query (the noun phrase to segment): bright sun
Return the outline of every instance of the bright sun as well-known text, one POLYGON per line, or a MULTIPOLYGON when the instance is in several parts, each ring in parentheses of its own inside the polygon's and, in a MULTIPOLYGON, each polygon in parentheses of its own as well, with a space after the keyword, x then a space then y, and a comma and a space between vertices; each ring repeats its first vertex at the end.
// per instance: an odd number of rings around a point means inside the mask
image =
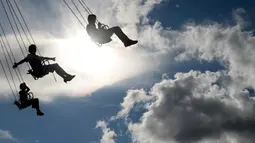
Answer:
MULTIPOLYGON (((51 38, 51 41, 43 42, 44 46, 50 48, 49 50, 45 50, 44 54, 50 57, 55 55, 56 61, 65 70, 69 73, 76 75, 75 79, 67 86, 63 83, 64 84, 55 84, 59 87, 57 91, 50 84, 45 91, 55 92, 59 92, 59 89, 65 93, 70 92, 70 95, 74 94, 84 95, 84 93, 90 93, 106 85, 110 85, 119 81, 127 79, 135 76, 147 71, 151 68, 151 63, 152 62, 148 61, 147 54, 144 54, 135 50, 131 50, 124 47, 121 42, 116 40, 112 43, 104 45, 100 47, 95 44, 86 34, 85 32, 80 30, 80 34, 76 32, 72 32, 72 34, 67 38, 59 39, 55 38, 51 38), (109 44, 112 47, 108 47, 109 44)), ((45 85, 49 83, 48 80, 45 80, 45 85)), ((38 91, 41 91, 40 86, 38 86, 38 91)), ((53 78, 48 76, 46 77, 53 78)))
POLYGON ((101 77, 107 75, 108 75, 115 70, 117 70, 118 54, 113 49, 106 46, 99 47, 94 43, 87 37, 83 35, 78 35, 76 36, 68 39, 60 40, 57 47, 58 61, 62 63, 70 69, 71 69, 77 72, 83 73, 90 76, 95 77, 101 77))

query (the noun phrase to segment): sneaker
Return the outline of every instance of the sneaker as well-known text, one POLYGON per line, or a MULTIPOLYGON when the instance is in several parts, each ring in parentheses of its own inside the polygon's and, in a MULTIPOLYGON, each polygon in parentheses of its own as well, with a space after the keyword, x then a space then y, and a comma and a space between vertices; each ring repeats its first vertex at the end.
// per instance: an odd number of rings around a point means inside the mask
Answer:
POLYGON ((76 75, 71 75, 69 76, 68 76, 64 78, 64 82, 67 83, 67 82, 72 80, 75 76, 76 75))
POLYGON ((130 40, 125 43, 124 44, 125 47, 127 47, 138 43, 138 41, 136 40, 130 40))

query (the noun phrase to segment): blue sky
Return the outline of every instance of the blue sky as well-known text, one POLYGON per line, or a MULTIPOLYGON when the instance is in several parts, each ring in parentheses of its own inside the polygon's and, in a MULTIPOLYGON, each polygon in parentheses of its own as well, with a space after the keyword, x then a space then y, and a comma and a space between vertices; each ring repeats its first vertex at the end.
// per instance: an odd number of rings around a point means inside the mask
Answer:
POLYGON ((175 29, 177 28, 181 28, 183 24, 184 23, 188 22, 190 20, 200 23, 206 20, 214 21, 222 23, 226 22, 231 23, 233 23, 232 15, 232 11, 239 8, 244 8, 247 14, 246 16, 252 24, 255 20, 253 16, 255 12, 253 8, 254 1, 248 0, 243 1, 241 0, 224 1, 218 0, 213 1, 193 0, 188 1, 184 0, 171 0, 173 1, 165 2, 163 6, 159 6, 157 10, 151 13, 152 17, 161 21, 164 26, 170 27, 175 29))
MULTIPOLYGON (((215 72, 226 68, 221 64, 222 60, 215 60, 211 61, 194 59, 178 62, 174 61, 175 57, 171 57, 172 52, 162 56, 157 69, 150 70, 127 77, 99 87, 91 93, 91 96, 81 96, 75 97, 66 95, 54 96, 53 100, 49 102, 42 102, 41 107, 45 114, 43 117, 37 117, 31 108, 20 111, 12 105, 12 98, 0 98, 0 111, 2 115, 0 119, 0 130, 9 131, 16 140, 2 139, 0 137, 0 142, 9 143, 17 142, 24 143, 33 143, 37 142, 44 143, 54 143, 58 142, 67 143, 71 142, 80 143, 93 143, 100 142, 102 132, 99 128, 95 128, 97 121, 102 120, 109 121, 111 117, 116 115, 121 109, 120 103, 122 103, 129 89, 138 89, 142 88, 148 91, 156 83, 161 82, 163 73, 167 73, 172 80, 176 72, 180 72, 187 73, 191 70, 197 70, 203 72, 208 71, 215 72)), ((181 30, 186 23, 190 21, 194 21, 199 24, 204 23, 205 20, 215 21, 222 24, 230 23, 234 26, 233 13, 234 9, 243 8, 246 12, 243 19, 250 21, 251 25, 248 29, 252 29, 252 23, 255 21, 253 4, 255 4, 252 0, 227 0, 223 1, 219 0, 214 1, 196 0, 171 0, 158 5, 149 13, 148 17, 154 21, 158 21, 162 23, 162 28, 170 27, 174 30, 181 30)), ((118 136, 115 139, 116 142, 127 143, 132 142, 131 135, 126 126, 124 120, 120 119, 118 120, 110 121, 108 127, 115 131, 118 136)), ((53 26, 47 25, 42 28, 57 37, 64 37, 61 29, 63 25, 59 26, 58 28, 54 28, 59 21, 51 20, 59 15, 52 15, 55 11, 44 12, 44 18, 50 18, 53 26)), ((129 120, 137 122, 145 111, 144 109, 134 108, 129 115, 129 120)), ((51 6, 41 1, 36 1, 40 3, 38 11, 51 7, 51 6)), ((33 28, 39 28, 33 22, 29 21, 33 28)), ((52 79, 46 82, 54 82, 52 79)), ((36 82, 40 85, 39 80, 32 83, 36 82)))

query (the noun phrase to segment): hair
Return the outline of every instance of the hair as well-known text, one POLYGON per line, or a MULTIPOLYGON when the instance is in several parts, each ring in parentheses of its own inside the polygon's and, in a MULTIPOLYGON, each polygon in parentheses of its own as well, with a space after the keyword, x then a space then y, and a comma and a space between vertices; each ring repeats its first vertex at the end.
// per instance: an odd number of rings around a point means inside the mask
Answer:
POLYGON ((37 49, 36 45, 32 44, 31 44, 28 49, 29 53, 35 53, 36 51, 36 47, 37 49))
POLYGON ((89 14, 88 17, 88 22, 91 23, 91 22, 96 20, 96 15, 93 14, 89 14))
POLYGON ((22 90, 26 88, 27 87, 25 83, 21 83, 20 86, 21 91, 22 90))

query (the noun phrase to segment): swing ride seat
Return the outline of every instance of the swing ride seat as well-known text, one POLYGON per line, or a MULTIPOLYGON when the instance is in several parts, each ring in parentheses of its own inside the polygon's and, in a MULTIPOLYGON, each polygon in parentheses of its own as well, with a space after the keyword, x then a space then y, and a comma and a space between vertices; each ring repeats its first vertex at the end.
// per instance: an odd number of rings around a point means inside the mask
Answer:
POLYGON ((43 77, 49 73, 43 72, 35 72, 31 69, 29 69, 27 74, 33 75, 32 76, 35 80, 39 80, 38 79, 43 77))
MULTIPOLYGON (((99 37, 95 39, 92 38, 92 39, 98 46, 102 46, 104 44, 111 42, 112 40, 110 37, 112 36, 106 33, 108 32, 102 31, 101 33, 103 34, 99 37)), ((110 28, 108 27, 110 26, 103 24, 101 25, 102 29, 106 30, 110 28)))
MULTIPOLYGON (((20 110, 24 109, 30 106, 30 104, 23 104, 19 101, 15 100, 17 101, 14 101, 14 105, 16 105, 19 109, 20 110)), ((34 96, 32 92, 30 92, 26 95, 28 96, 28 100, 30 100, 34 99, 34 96)))
POLYGON ((102 45, 110 42, 113 40, 109 37, 102 37, 104 38, 96 39, 92 39, 98 46, 102 46, 102 45))
POLYGON ((18 101, 14 101, 14 105, 16 105, 20 111, 21 110, 26 108, 30 105, 27 104, 27 105, 22 104, 18 101))
MULTIPOLYGON (((94 43, 98 46, 100 47, 104 44, 108 43, 112 41, 111 37, 110 39, 111 36, 102 36, 102 38, 91 38, 94 43)), ((78 17, 76 13, 74 11, 66 1, 67 0, 63 0, 63 1, 68 8, 76 18, 83 27, 85 30, 86 28, 83 23, 78 17)), ((84 1, 79 0, 80 5, 81 5, 88 14, 92 14, 92 12, 84 1)), ((82 14, 81 12, 75 3, 72 1, 73 4, 76 9, 79 13, 85 22, 84 18, 85 19, 82 14)), ((104 29, 109 29, 109 26, 105 24, 102 24, 101 22, 101 28, 104 29)), ((97 22, 99 22, 98 20, 97 22)))

